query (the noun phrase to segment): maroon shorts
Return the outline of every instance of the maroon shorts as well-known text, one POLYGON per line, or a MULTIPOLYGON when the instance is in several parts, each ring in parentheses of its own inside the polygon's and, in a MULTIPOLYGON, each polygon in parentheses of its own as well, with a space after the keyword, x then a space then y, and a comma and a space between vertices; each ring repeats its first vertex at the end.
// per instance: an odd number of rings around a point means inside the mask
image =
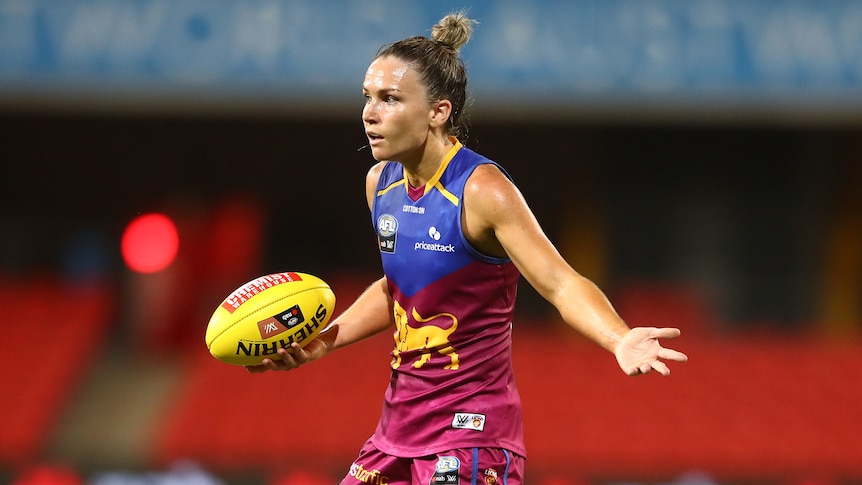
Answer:
POLYGON ((472 448, 458 449, 419 458, 401 458, 383 453, 368 440, 347 475, 339 484, 344 485, 523 485, 524 458, 506 450, 497 448, 472 448))

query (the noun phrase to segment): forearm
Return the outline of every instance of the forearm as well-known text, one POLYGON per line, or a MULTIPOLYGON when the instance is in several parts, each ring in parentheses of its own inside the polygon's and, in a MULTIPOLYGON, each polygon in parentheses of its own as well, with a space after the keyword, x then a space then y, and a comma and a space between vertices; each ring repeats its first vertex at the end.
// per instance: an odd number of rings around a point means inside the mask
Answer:
POLYGON ((558 309, 563 320, 571 327, 612 353, 619 342, 628 332, 629 328, 615 310, 605 295, 592 281, 579 275, 575 274, 566 278, 557 291, 550 299, 551 303, 558 309))
POLYGON ((289 371, 325 356, 337 349, 377 334, 392 326, 393 319, 385 276, 368 287, 353 304, 333 321, 319 336, 308 343, 304 348, 295 342, 289 347, 278 349, 278 358, 265 358, 260 365, 247 367, 249 372, 256 373, 268 371, 289 371))
POLYGON ((386 277, 383 277, 373 283, 342 313, 333 321, 326 333, 333 332, 329 344, 331 351, 373 336, 394 326, 394 321, 391 298, 388 292, 386 277))

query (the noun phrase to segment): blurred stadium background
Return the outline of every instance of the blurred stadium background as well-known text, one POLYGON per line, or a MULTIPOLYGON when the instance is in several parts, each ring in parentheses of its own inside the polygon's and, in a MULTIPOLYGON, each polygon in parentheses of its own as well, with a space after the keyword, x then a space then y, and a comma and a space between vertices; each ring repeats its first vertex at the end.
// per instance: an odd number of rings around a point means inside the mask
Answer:
POLYGON ((0 383, 0 482, 17 484, 238 483, 314 485, 336 482, 376 423, 388 372, 389 335, 382 335, 291 374, 253 376, 209 358, 202 339, 211 310, 231 289, 260 274, 285 270, 306 271, 330 280, 343 306, 380 272, 362 192, 363 175, 373 161, 362 145, 360 82, 368 62, 381 44, 424 32, 445 12, 464 7, 482 23, 464 53, 472 79, 472 131, 466 144, 507 166, 566 259, 603 288, 632 325, 679 325, 685 334, 673 344, 692 358, 668 379, 624 377, 611 358, 565 328, 547 305, 523 283, 515 335, 515 365, 525 404, 531 485, 692 483, 811 485, 862 484, 862 303, 862 2, 786 0, 359 1, 277 0, 0 0, 0 305, 3 311, 0 383), (163 213, 177 224, 180 250, 167 269, 146 275, 129 270, 119 252, 123 231, 136 216, 163 213))

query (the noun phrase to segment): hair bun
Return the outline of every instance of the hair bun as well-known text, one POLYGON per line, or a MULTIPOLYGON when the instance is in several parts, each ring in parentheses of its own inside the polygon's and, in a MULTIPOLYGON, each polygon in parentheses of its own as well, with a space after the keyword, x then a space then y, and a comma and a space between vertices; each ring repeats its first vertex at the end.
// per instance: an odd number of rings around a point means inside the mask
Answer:
POLYGON ((451 13, 442 18, 437 24, 432 27, 431 34, 432 39, 445 45, 449 46, 457 52, 462 46, 468 42, 472 35, 473 31, 473 26, 479 23, 475 20, 468 18, 464 12, 451 13))

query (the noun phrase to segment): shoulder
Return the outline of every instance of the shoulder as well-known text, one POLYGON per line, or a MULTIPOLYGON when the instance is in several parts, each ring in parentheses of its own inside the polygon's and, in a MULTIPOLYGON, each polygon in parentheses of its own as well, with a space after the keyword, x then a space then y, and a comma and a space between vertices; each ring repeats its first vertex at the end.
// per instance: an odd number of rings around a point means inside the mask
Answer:
POLYGON ((499 165, 484 158, 484 162, 477 165, 471 174, 468 183, 487 183, 491 184, 500 183, 506 183, 511 184, 511 180, 509 178, 499 165))
POLYGON ((378 182, 385 166, 389 163, 385 161, 381 161, 372 166, 367 172, 365 186, 367 202, 370 209, 371 208, 377 188, 378 182))
POLYGON ((518 189, 501 168, 494 164, 486 163, 476 167, 468 179, 464 189, 463 228, 467 238, 477 249, 485 254, 497 257, 503 257, 507 255, 504 242, 501 238, 501 234, 505 234, 505 228, 516 226, 527 227, 522 218, 528 215, 528 209, 518 189))
POLYGON ((388 162, 382 161, 373 165, 368 171, 366 177, 366 183, 372 182, 376 183, 379 179, 384 168, 388 162))
POLYGON ((467 180, 464 191, 465 197, 469 198, 475 208, 487 210, 503 209, 512 203, 520 200, 521 196, 516 186, 504 171, 498 165, 491 163, 484 163, 477 166, 467 180))

